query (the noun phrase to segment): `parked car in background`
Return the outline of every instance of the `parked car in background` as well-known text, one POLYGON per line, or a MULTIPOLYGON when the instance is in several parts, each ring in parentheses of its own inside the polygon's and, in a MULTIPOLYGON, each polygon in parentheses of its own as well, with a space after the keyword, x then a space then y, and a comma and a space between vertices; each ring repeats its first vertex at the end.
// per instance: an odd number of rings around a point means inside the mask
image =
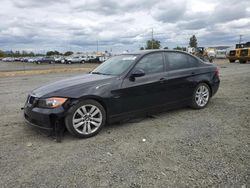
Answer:
POLYGON ((3 58, 2 61, 5 62, 6 62, 8 58, 3 58))
POLYGON ((40 64, 41 60, 42 62, 43 57, 36 57, 34 58, 33 59, 33 63, 40 64))
POLYGON ((146 50, 135 53, 130 53, 112 57, 103 63, 94 70, 92 72, 63 80, 44 86, 34 90, 29 94, 24 107, 24 116, 28 123, 46 129, 53 129, 56 124, 65 124, 68 131, 73 135, 82 138, 87 138, 96 135, 102 128, 105 124, 119 121, 123 119, 127 119, 154 113, 165 110, 182 106, 190 106, 196 109, 201 109, 207 106, 211 98, 218 90, 220 81, 217 66, 210 63, 206 63, 200 59, 192 55, 185 52, 168 50, 146 50))
POLYGON ((29 57, 28 59, 28 57, 23 57, 19 60, 22 62, 28 62, 29 57))
POLYGON ((35 58, 37 57, 32 57, 28 58, 28 61, 26 62, 30 63, 34 63, 36 61, 35 58))
POLYGON ((56 63, 62 63, 62 61, 65 62, 62 60, 66 59, 62 56, 58 56, 54 57, 55 64, 56 63))
POLYGON ((100 63, 104 62, 110 58, 110 57, 105 56, 102 56, 98 57, 98 59, 100 63))
POLYGON ((87 58, 88 58, 88 62, 90 63, 94 63, 99 59, 94 55, 88 55, 87 58))
POLYGON ((15 56, 14 61, 20 61, 21 58, 20 57, 16 57, 15 56))
POLYGON ((56 62, 55 61, 54 57, 47 56, 49 57, 43 57, 39 58, 35 61, 37 64, 46 63, 52 64, 56 62))
POLYGON ((65 58, 65 63, 69 64, 74 63, 84 63, 88 61, 88 57, 85 55, 73 55, 65 58))
POLYGON ((5 57, 7 58, 3 58, 2 61, 7 62, 13 62, 14 60, 14 58, 10 57, 5 57))

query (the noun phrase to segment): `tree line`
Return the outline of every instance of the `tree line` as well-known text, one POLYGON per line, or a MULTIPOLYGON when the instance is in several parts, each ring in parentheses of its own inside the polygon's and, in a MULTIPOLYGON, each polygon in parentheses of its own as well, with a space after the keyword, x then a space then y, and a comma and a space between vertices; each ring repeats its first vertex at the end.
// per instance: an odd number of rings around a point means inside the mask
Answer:
MULTIPOLYGON (((35 52, 19 51, 4 51, 0 50, 0 57, 27 57, 40 56, 44 56, 44 54, 34 53, 35 52)), ((140 50, 149 49, 160 49, 161 47, 161 42, 158 40, 152 39, 154 40, 148 40, 145 47, 141 47, 140 50)), ((72 51, 68 51, 64 53, 61 53, 57 51, 48 51, 46 54, 46 56, 53 56, 60 55, 69 56, 73 54, 73 52, 72 51)), ((189 46, 192 47, 197 48, 198 43, 195 35, 194 35, 190 38, 189 42, 189 46)), ((179 50, 186 51, 186 47, 182 47, 178 46, 173 50, 179 50)), ((168 47, 163 47, 163 49, 168 49, 168 47)))
MULTIPOLYGON (((146 42, 146 46, 144 47, 140 47, 140 50, 149 49, 160 49, 161 47, 161 42, 159 40, 151 39, 153 40, 149 40, 146 42)), ((195 35, 193 35, 189 40, 189 47, 192 47, 197 48, 197 44, 198 45, 197 39, 195 35)), ((174 48, 174 50, 179 50, 186 51, 186 47, 184 47, 176 46, 178 47, 174 48)), ((168 47, 163 47, 163 49, 168 49, 168 47)))

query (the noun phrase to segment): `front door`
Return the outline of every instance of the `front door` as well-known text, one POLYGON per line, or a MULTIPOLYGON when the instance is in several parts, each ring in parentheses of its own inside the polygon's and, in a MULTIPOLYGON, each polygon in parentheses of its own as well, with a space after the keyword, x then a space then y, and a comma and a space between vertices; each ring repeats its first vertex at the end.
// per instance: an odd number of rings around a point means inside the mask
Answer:
POLYGON ((132 73, 137 70, 143 70, 145 73, 145 75, 141 77, 136 77, 132 80, 130 76, 124 79, 121 89, 121 96, 122 106, 123 112, 131 112, 141 110, 147 110, 148 108, 152 108, 161 105, 166 91, 165 83, 166 84, 165 79, 167 76, 165 70, 163 52, 155 52, 144 56, 136 65, 131 72, 132 73))

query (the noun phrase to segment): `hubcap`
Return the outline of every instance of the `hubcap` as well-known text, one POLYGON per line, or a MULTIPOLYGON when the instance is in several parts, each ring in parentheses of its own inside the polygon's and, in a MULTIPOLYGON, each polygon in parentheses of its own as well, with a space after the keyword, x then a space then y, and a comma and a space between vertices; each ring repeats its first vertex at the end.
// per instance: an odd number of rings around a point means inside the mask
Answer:
POLYGON ((209 91, 207 87, 203 85, 201 85, 196 91, 195 100, 198 106, 202 107, 206 105, 209 99, 209 91))
POLYGON ((75 112, 72 120, 73 126, 78 133, 86 135, 89 134, 93 133, 99 128, 102 123, 102 114, 99 108, 93 105, 84 105, 80 107, 75 111, 75 112))

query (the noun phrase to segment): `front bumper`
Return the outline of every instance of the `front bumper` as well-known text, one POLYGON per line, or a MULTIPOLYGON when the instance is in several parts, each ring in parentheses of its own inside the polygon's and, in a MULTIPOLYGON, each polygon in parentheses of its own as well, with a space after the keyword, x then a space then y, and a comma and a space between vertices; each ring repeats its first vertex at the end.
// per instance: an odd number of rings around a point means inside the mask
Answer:
POLYGON ((24 117, 27 123, 33 126, 49 130, 54 128, 55 121, 60 119, 64 118, 65 112, 64 108, 62 107, 60 107, 52 109, 48 109, 35 107, 30 104, 27 103, 24 108, 24 117))

